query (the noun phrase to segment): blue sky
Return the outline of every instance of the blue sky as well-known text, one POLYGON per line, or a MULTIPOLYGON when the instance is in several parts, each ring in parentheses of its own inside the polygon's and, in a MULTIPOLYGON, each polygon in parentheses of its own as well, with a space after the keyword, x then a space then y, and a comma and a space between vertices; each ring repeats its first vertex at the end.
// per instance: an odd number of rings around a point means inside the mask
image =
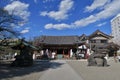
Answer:
POLYGON ((21 32, 21 36, 27 38, 32 38, 36 36, 45 35, 80 35, 84 34, 88 35, 92 34, 95 30, 99 29, 100 30, 107 34, 111 34, 111 27, 110 22, 113 17, 120 13, 120 0, 0 0, 0 6, 9 11, 10 14, 14 9, 14 14, 22 18, 22 20, 23 18, 25 23, 21 23, 17 26, 14 26, 14 28, 21 32))

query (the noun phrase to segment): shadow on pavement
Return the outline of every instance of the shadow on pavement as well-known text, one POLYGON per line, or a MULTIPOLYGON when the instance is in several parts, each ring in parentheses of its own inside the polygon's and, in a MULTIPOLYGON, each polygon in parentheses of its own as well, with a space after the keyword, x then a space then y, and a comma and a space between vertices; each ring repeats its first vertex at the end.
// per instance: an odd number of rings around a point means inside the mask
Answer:
POLYGON ((25 67, 10 67, 10 63, 12 62, 7 61, 9 62, 4 61, 6 62, 1 62, 0 65, 0 80, 3 79, 5 79, 10 78, 23 76, 28 75, 34 73, 42 72, 48 70, 49 68, 53 68, 54 69, 59 67, 65 63, 62 63, 54 62, 49 60, 45 60, 43 61, 34 61, 34 62, 33 66, 25 67))

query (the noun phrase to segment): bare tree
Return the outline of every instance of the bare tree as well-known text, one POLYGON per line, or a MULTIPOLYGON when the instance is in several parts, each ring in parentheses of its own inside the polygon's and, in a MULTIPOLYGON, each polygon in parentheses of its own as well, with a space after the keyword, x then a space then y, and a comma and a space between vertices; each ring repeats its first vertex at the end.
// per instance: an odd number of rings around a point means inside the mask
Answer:
MULTIPOLYGON (((0 38, 4 38, 11 37, 10 35, 18 36, 16 35, 20 34, 18 32, 14 30, 13 25, 17 25, 23 20, 21 18, 12 14, 9 14, 8 11, 4 10, 4 8, 0 8, 0 38)), ((13 12, 14 12, 14 11, 13 10, 13 12)))
POLYGON ((9 53, 9 48, 10 50, 9 43, 11 43, 7 40, 13 38, 14 36, 14 38, 18 36, 19 35, 21 34, 13 28, 18 25, 19 25, 19 23, 23 21, 20 17, 13 14, 14 13, 10 14, 9 13, 9 12, 3 8, 0 8, 0 54, 4 53, 6 53, 4 52, 9 53))

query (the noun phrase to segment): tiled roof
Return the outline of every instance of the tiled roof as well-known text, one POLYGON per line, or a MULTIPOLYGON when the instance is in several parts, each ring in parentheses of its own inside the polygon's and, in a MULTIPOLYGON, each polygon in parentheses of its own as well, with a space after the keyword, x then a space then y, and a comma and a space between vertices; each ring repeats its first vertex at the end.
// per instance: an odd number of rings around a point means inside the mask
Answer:
POLYGON ((100 35, 101 35, 109 39, 114 37, 108 35, 104 33, 99 30, 96 30, 96 31, 92 33, 89 37, 89 40, 92 36, 93 37, 100 35))
POLYGON ((84 34, 83 34, 79 37, 80 41, 84 41, 88 39, 88 38, 89 37, 84 34))
POLYGON ((50 44, 54 45, 58 44, 56 45, 69 44, 73 44, 80 43, 79 37, 77 36, 42 36, 40 39, 40 43, 50 44))

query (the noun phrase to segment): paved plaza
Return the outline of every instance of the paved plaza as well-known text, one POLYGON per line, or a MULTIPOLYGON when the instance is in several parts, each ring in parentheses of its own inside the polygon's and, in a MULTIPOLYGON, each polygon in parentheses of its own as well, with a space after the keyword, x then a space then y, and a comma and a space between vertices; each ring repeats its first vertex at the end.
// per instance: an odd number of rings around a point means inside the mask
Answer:
POLYGON ((96 66, 92 67, 94 66, 89 67, 87 66, 87 62, 85 61, 67 61, 67 62, 75 71, 75 72, 81 76, 83 80, 120 80, 120 63, 119 62, 115 63, 114 60, 110 60, 109 62, 108 60, 108 64, 111 66, 107 67, 94 67, 96 66))
POLYGON ((100 67, 90 66, 92 67, 87 66, 87 61, 85 60, 62 60, 42 61, 41 60, 35 61, 33 66, 27 67, 10 67, 9 65, 5 64, 1 64, 0 67, 0 80, 120 80, 120 64, 119 62, 115 63, 113 59, 110 59, 108 62, 108 64, 111 66, 107 67, 100 67))

